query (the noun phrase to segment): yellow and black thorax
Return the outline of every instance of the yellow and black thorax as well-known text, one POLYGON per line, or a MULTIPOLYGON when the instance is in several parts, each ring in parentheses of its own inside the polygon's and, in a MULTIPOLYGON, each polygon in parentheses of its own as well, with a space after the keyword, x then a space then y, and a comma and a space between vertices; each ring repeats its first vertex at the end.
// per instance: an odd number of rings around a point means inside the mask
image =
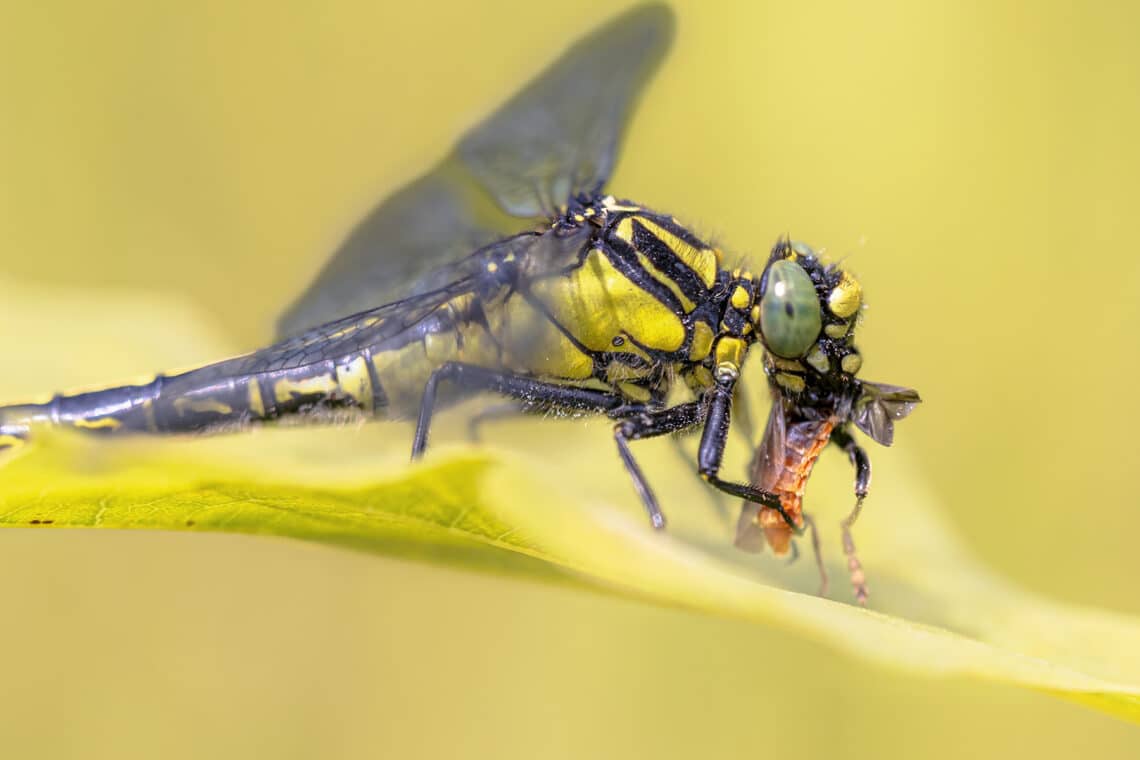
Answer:
MULTIPOLYGON (((748 307, 726 324, 724 305, 728 299, 729 275, 722 268, 722 253, 670 217, 608 196, 569 209, 548 234, 582 235, 584 240, 566 267, 552 267, 546 262, 534 261, 519 282, 517 295, 550 322, 565 341, 523 341, 522 351, 508 357, 507 365, 552 379, 574 382, 591 380, 612 387, 636 402, 659 398, 679 376, 701 387, 709 383, 717 352, 730 347, 719 343, 729 334, 739 343, 731 353, 744 355, 748 326, 748 307)), ((514 346, 514 321, 508 318, 504 344, 514 346)))
POLYGON ((589 225, 595 229, 578 253, 574 266, 535 279, 524 286, 527 293, 575 348, 552 375, 567 380, 593 378, 642 401, 667 390, 668 382, 680 376, 695 392, 710 387, 718 376, 738 376, 751 346, 759 341, 764 351, 763 368, 774 389, 800 407, 831 410, 847 406, 859 391, 856 376, 863 362, 853 339, 863 298, 860 284, 850 273, 834 264, 825 264, 806 244, 779 240, 758 276, 747 269, 725 269, 721 252, 696 236, 673 217, 608 197, 571 209, 555 226, 589 225))

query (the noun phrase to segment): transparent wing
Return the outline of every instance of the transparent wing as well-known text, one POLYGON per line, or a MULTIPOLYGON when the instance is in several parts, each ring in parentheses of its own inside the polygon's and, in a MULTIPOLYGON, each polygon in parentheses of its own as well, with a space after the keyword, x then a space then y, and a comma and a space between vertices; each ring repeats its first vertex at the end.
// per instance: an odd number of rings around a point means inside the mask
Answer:
POLYGON ((433 277, 434 285, 374 308, 357 312, 311 328, 252 354, 237 369, 243 373, 263 372, 288 369, 370 348, 380 347, 384 342, 420 325, 442 305, 455 297, 478 290, 485 262, 510 250, 522 256, 543 236, 530 235, 506 239, 480 249, 438 272, 438 277, 433 277))
POLYGON ((575 195, 598 193, 613 171, 618 142, 639 90, 663 57, 673 34, 673 14, 665 5, 647 5, 629 11, 575 44, 554 64, 460 142, 457 151, 465 163, 508 213, 520 217, 547 216, 575 195))
POLYGON ((297 336, 311 327, 434 288, 426 281, 427 275, 442 264, 462 257, 466 254, 503 236, 509 227, 502 219, 503 215, 449 159, 434 170, 390 196, 355 227, 300 298, 279 318, 277 329, 279 337, 297 336))
MULTIPOLYGON (((589 234, 589 228, 583 227, 567 232, 552 229, 543 233, 527 232, 497 241, 433 271, 418 291, 378 307, 355 313, 309 329, 226 365, 238 374, 284 370, 327 359, 340 357, 368 348, 377 351, 387 350, 384 342, 399 338, 398 343, 421 338, 424 334, 450 328, 437 320, 451 318, 439 315, 439 307, 458 296, 470 294, 477 299, 487 313, 494 307, 488 301, 506 288, 512 288, 532 272, 551 272, 566 266, 576 259, 589 234), (510 281, 500 279, 507 261, 516 262, 526 270, 517 270, 510 281), (495 273, 489 272, 489 262, 496 262, 495 273), (420 331, 409 335, 408 330, 420 331)), ((526 351, 527 324, 517 324, 515 337, 517 350, 526 351)))
POLYGON ((548 217, 574 196, 598 192, 613 170, 618 142, 640 88, 662 58, 672 35, 673 13, 662 5, 648 5, 626 12, 574 45, 533 82, 460 140, 454 151, 432 170, 382 202, 350 234, 312 284, 278 321, 278 335, 291 337, 320 324, 413 294, 437 289, 440 278, 431 274, 439 267, 519 229, 518 218, 548 217))
POLYGON ((894 422, 904 418, 922 401, 915 390, 898 386, 862 381, 862 392, 855 403, 852 418, 858 428, 882 445, 889 446, 893 443, 894 422))
POLYGON ((773 396, 772 404, 763 436, 753 456, 750 467, 749 482, 756 487, 769 491, 773 489, 783 470, 786 445, 786 424, 785 403, 782 394, 775 392, 773 396))
MULTIPOLYGON (((783 469, 786 439, 786 427, 785 406, 782 394, 774 392, 771 408, 763 436, 753 455, 749 469, 749 482, 756 487, 771 491, 783 469)), ((765 534, 756 519, 761 506, 753 502, 744 501, 737 525, 735 544, 740 549, 751 552, 760 552, 766 541, 765 534)))
POLYGON ((267 347, 236 361, 226 363, 227 374, 235 376, 292 369, 305 365, 350 354, 368 347, 379 345, 421 325, 433 315, 440 306, 455 297, 471 291, 473 283, 470 277, 454 281, 440 289, 419 294, 329 322, 267 347))

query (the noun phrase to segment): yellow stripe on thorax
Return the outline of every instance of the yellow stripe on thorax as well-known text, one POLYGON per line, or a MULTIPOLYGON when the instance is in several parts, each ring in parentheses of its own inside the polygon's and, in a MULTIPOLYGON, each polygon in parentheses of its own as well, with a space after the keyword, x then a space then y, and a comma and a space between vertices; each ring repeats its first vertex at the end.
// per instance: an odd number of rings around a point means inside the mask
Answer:
MULTIPOLYGON (((513 297, 504 306, 502 336, 505 364, 510 367, 544 376, 577 380, 589 378, 593 372, 593 359, 583 351, 540 311, 521 297, 513 297)), ((559 319, 560 323, 577 338, 573 326, 559 319)), ((558 318, 558 310, 551 308, 552 313, 558 318)), ((565 278, 558 278, 547 282, 559 282, 565 278)))
MULTIPOLYGON (((628 216, 619 221, 614 230, 614 235, 630 245, 636 253, 639 264, 657 281, 668 288, 678 300, 686 313, 690 312, 695 308, 695 304, 685 295, 678 284, 674 279, 654 265, 647 256, 634 245, 634 217, 628 216)), ((649 229, 638 216, 637 220, 649 229)), ((667 245, 667 241, 661 240, 667 245)))
POLYGON ((696 321, 693 327, 693 337, 690 345, 689 354, 690 361, 697 362, 701 361, 711 353, 714 336, 712 329, 708 324, 702 321, 696 321))
POLYGON ((647 348, 663 351, 676 351, 683 345, 686 337, 685 327, 679 316, 666 305, 618 271, 602 250, 594 249, 587 254, 582 265, 565 276, 545 279, 534 284, 533 291, 561 324, 583 345, 592 351, 620 351, 625 334, 647 348))
POLYGON ((683 293, 676 281, 656 267, 645 255, 638 251, 637 256, 639 264, 656 280, 667 287, 679 301, 685 313, 689 313, 695 308, 696 304, 683 293))
POLYGON ((709 289, 714 284, 720 263, 718 253, 715 249, 707 248, 702 249, 694 247, 645 216, 637 216, 637 221, 641 226, 660 240, 675 255, 697 274, 709 289))

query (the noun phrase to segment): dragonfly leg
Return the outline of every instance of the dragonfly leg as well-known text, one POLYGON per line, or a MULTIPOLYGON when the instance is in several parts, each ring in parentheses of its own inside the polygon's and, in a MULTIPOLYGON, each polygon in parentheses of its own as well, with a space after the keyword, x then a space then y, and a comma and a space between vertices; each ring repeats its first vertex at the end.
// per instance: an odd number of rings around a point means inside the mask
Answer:
POLYGON ((641 469, 632 455, 628 442, 673 433, 692 427, 700 422, 703 416, 700 402, 691 402, 666 409, 650 411, 627 417, 614 426, 614 436, 620 457, 647 512, 654 528, 663 529, 666 522, 658 502, 641 469))
POLYGON ((787 512, 776 494, 745 484, 726 481, 718 478, 729 428, 734 380, 719 380, 710 392, 707 415, 698 453, 698 472, 709 484, 726 493, 778 511, 788 525, 799 534, 801 530, 787 512))
POLYGON ((520 400, 525 406, 542 406, 605 413, 619 408, 626 402, 617 394, 539 381, 525 376, 501 372, 459 362, 447 362, 434 371, 426 384, 420 407, 412 451, 412 460, 421 458, 426 447, 439 384, 446 381, 470 391, 489 391, 520 400))
POLYGON ((855 504, 848 516, 841 523, 843 548, 846 556, 853 589, 858 603, 865 605, 868 597, 865 573, 858 558, 851 530, 859 515, 870 485, 871 475, 871 467, 869 457, 846 430, 838 429, 832 433, 832 441, 846 452, 856 472, 854 492, 856 497, 855 504))

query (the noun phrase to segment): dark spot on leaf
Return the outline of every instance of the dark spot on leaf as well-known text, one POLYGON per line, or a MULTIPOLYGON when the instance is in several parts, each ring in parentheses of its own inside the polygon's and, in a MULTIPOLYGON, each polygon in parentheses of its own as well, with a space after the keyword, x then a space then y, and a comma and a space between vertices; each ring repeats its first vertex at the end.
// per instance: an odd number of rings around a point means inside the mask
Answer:
POLYGON ((45 519, 41 521, 41 524, 45 524, 46 525, 55 523, 53 519, 45 519))
POLYGON ((32 519, 29 524, 33 525, 37 525, 41 523, 41 521, 37 519, 32 519))
POLYGON ((184 522, 187 527, 191 527, 195 525, 195 521, 190 519, 189 519, 184 522))

